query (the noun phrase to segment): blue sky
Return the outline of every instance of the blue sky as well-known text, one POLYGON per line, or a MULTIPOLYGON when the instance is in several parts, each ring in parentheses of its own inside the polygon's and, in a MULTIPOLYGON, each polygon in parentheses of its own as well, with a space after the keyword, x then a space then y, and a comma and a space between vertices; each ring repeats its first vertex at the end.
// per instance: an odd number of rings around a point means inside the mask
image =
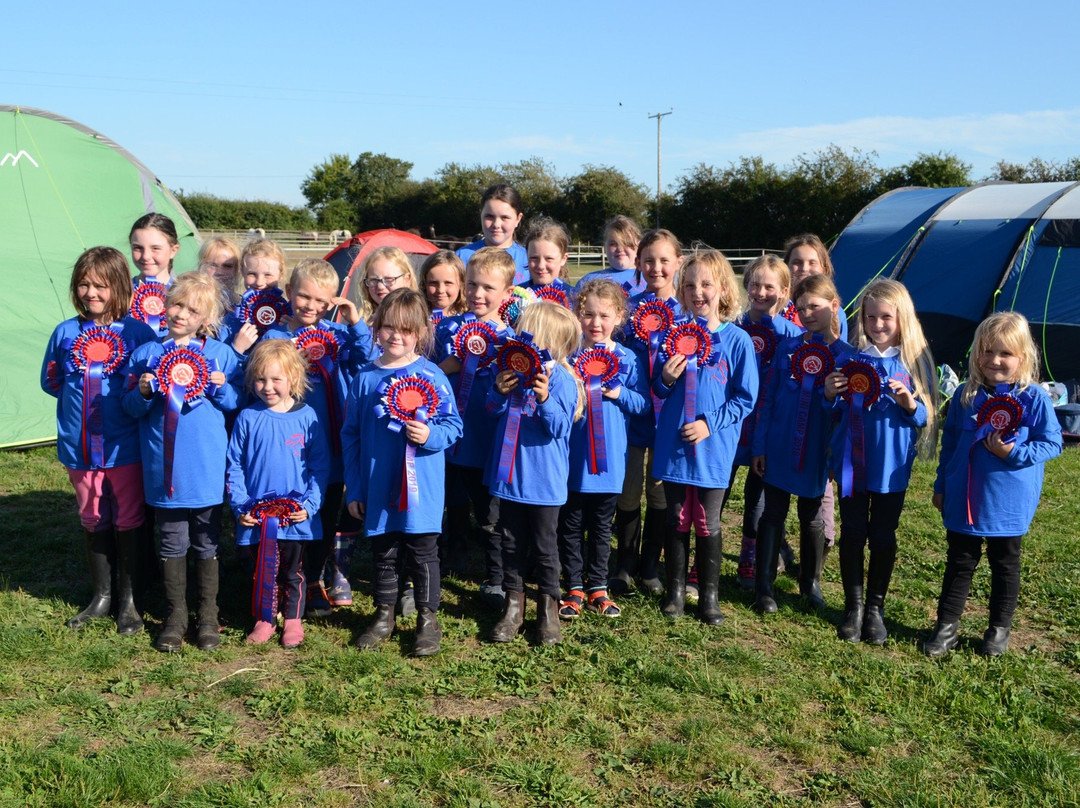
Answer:
POLYGON ((98 130, 133 152, 172 189, 303 204, 299 185, 315 165, 334 153, 382 152, 414 163, 413 178, 432 176, 446 162, 496 164, 540 156, 568 176, 587 164, 612 165, 653 189, 656 181, 656 122, 647 115, 675 108, 663 122, 663 166, 665 186, 699 162, 720 166, 753 154, 780 165, 831 144, 877 152, 880 166, 901 165, 920 152, 953 151, 984 177, 998 160, 1063 159, 1080 155, 1080 111, 1074 54, 1080 4, 976 2, 838 3, 611 2, 479 3, 196 3, 182 4, 76 3, 65 0, 8 11, 0 59, 0 102, 53 110, 98 130))

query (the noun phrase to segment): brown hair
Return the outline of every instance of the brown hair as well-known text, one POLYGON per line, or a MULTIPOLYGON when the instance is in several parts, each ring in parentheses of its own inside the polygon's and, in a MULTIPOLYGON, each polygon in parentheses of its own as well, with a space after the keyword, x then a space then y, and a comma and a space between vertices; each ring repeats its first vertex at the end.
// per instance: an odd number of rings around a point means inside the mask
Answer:
POLYGON ((391 291, 376 309, 372 326, 373 333, 385 326, 417 335, 417 353, 424 355, 428 352, 433 341, 432 329, 426 300, 420 292, 413 289, 400 288, 391 291))
POLYGON ((452 316, 466 312, 466 305, 464 296, 465 276, 465 266, 458 255, 451 250, 441 249, 428 256, 421 266, 419 284, 426 294, 426 285, 429 272, 441 266, 448 266, 456 271, 459 285, 457 298, 451 306, 443 312, 445 316, 452 316))
POLYGON ((91 275, 109 289, 110 299, 103 316, 110 322, 122 319, 129 312, 133 291, 132 282, 127 261, 123 254, 111 247, 101 246, 90 248, 83 252, 75 262, 70 283, 70 299, 77 312, 84 318, 90 318, 89 312, 79 299, 77 290, 80 283, 91 275))
POLYGON ((565 226, 550 217, 542 216, 531 221, 524 241, 526 248, 534 241, 542 240, 550 242, 558 247, 562 256, 566 256, 569 252, 570 238, 565 226))
POLYGON ((523 211, 523 203, 520 195, 513 186, 505 183, 498 183, 490 186, 486 189, 481 198, 480 207, 481 211, 486 203, 492 200, 501 201, 509 205, 520 215, 523 211))
POLYGON ((791 297, 797 306, 800 299, 807 294, 820 297, 830 302, 837 301, 839 308, 834 320, 837 332, 839 335, 839 318, 842 307, 842 301, 831 277, 823 273, 808 276, 798 283, 791 297))
POLYGON ((616 327, 626 322, 628 312, 626 295, 622 287, 612 281, 604 279, 593 279, 585 282, 577 292, 575 298, 574 312, 579 318, 589 298, 596 298, 610 304, 614 309, 617 315, 616 327))
POLYGON ((827 248, 818 235, 810 233, 803 233, 788 239, 784 245, 784 262, 790 265, 792 252, 799 246, 809 246, 816 251, 824 274, 831 278, 834 276, 834 268, 827 248))
POLYGON ((277 363, 290 385, 290 394, 301 402, 310 388, 307 377, 308 363, 305 355, 297 349, 292 340, 282 339, 265 339, 257 342, 250 354, 245 367, 245 385, 254 393, 254 381, 271 363, 277 363))
POLYGON ((628 216, 618 215, 606 221, 602 237, 605 248, 608 241, 614 239, 621 247, 637 249, 642 239, 642 233, 636 222, 628 216))

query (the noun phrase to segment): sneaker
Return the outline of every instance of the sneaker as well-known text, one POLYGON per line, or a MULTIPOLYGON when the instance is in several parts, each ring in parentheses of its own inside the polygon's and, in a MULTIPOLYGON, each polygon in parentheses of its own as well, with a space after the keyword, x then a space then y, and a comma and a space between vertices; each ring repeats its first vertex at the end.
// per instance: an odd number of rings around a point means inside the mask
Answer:
POLYGON ((571 620, 579 616, 585 601, 585 595, 584 591, 577 589, 572 589, 562 596, 559 603, 559 618, 565 620, 571 620))
POLYGON ((696 564, 694 564, 687 575, 685 587, 686 596, 686 600, 692 603, 697 602, 699 598, 698 575, 696 564))
POLYGON ((326 595, 330 605, 334 607, 352 606, 353 602, 353 595, 350 583, 346 577, 338 570, 334 568, 333 572, 332 585, 326 591, 326 595))
POLYGON ((592 612, 605 617, 615 618, 620 616, 621 611, 614 601, 608 597, 606 590, 598 590, 588 594, 588 604, 587 608, 592 612))
POLYGON ((250 632, 246 639, 247 644, 261 644, 270 640, 273 636, 275 632, 275 625, 267 621, 259 620, 255 625, 254 629, 250 632))
POLYGON ((485 582, 480 588, 480 598, 484 605, 492 609, 502 611, 505 605, 505 592, 502 586, 485 582))
POLYGON ((285 620, 281 640, 282 647, 287 648, 294 648, 299 646, 304 641, 304 631, 302 621, 296 618, 285 620))
POLYGON ((322 582, 317 582, 308 585, 307 592, 305 616, 310 617, 324 617, 332 614, 332 607, 322 582))
POLYGON ((397 614, 403 617, 407 617, 416 613, 416 609, 414 589, 412 581, 406 583, 404 590, 400 594, 397 606, 397 614))

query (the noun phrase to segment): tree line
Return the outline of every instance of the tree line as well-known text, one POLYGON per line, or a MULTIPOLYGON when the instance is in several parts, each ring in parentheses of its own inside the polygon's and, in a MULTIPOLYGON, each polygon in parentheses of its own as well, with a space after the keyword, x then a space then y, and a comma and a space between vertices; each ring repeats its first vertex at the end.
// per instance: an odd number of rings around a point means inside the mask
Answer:
MULTIPOLYGON (((209 194, 178 192, 178 197, 199 229, 333 230, 346 229, 355 232, 386 227, 414 230, 428 238, 471 238, 478 233, 478 201, 484 189, 497 182, 510 182, 521 193, 527 216, 546 214, 566 223, 575 242, 599 242, 604 222, 615 214, 626 214, 648 228, 658 219, 688 243, 698 241, 720 247, 776 247, 794 232, 812 231, 832 239, 869 202, 891 189, 907 186, 948 187, 973 185, 972 167, 950 152, 921 153, 904 165, 888 168, 878 166, 876 153, 832 147, 800 156, 784 167, 757 157, 744 157, 724 167, 700 163, 678 178, 658 202, 648 188, 610 165, 586 165, 578 175, 560 176, 553 165, 538 157, 495 166, 447 163, 428 179, 412 179, 413 163, 381 153, 364 152, 357 157, 336 153, 312 169, 300 186, 308 206, 294 207, 272 202, 222 199, 209 194)), ((986 181, 1080 181, 1080 157, 1061 162, 1033 158, 1025 164, 1000 161, 986 181)))

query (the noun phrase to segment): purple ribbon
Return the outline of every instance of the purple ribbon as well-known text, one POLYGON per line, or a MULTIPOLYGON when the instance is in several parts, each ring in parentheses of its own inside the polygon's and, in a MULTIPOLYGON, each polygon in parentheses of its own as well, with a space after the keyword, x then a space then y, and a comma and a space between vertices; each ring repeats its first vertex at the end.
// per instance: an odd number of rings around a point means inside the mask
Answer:
POLYGON ((792 452, 792 468, 798 472, 802 471, 805 452, 806 437, 808 428, 811 397, 815 384, 815 376, 806 373, 801 380, 795 428, 795 440, 792 452))
POLYGON ((508 415, 504 430, 497 474, 498 482, 510 483, 513 481, 514 464, 518 442, 522 412, 524 404, 524 394, 520 386, 512 391, 509 398, 508 415))
MULTIPOLYGON (((695 354, 688 357, 683 375, 685 379, 683 410, 684 424, 693 423, 697 418, 697 405, 696 401, 698 376, 698 358, 695 354)), ((693 444, 686 444, 687 455, 695 455, 695 450, 693 444)))
POLYGON ((279 568, 278 538, 280 525, 278 517, 269 517, 262 521, 252 597, 252 612, 257 620, 272 623, 276 621, 278 594, 277 580, 279 568))
POLYGON ((602 380, 595 376, 589 378, 588 389, 588 400, 587 427, 590 447, 589 458, 589 474, 595 474, 606 473, 608 469, 606 449, 606 440, 603 401, 602 380))
POLYGON ((102 362, 90 362, 84 372, 83 411, 83 423, 86 427, 84 438, 84 459, 93 467, 100 468, 104 466, 104 421, 102 389, 102 382, 104 377, 102 362))
MULTIPOLYGON (((659 349, 662 333, 658 330, 650 333, 649 338, 648 358, 649 360, 649 379, 654 378, 654 369, 659 353, 659 349)), ((653 410, 654 420, 654 426, 658 424, 663 402, 652 390, 652 386, 650 384, 650 392, 653 410)))
POLYGON ((841 487, 843 497, 849 497, 856 493, 866 492, 865 429, 863 415, 865 395, 860 392, 852 394, 849 406, 849 429, 845 440, 841 487))
MULTIPOLYGON (((415 463, 417 446, 406 440, 401 487, 397 504, 398 511, 411 510, 419 506, 419 495, 417 475, 415 463)), ((428 420, 428 410, 425 406, 416 410, 414 420, 424 423, 428 420)))

